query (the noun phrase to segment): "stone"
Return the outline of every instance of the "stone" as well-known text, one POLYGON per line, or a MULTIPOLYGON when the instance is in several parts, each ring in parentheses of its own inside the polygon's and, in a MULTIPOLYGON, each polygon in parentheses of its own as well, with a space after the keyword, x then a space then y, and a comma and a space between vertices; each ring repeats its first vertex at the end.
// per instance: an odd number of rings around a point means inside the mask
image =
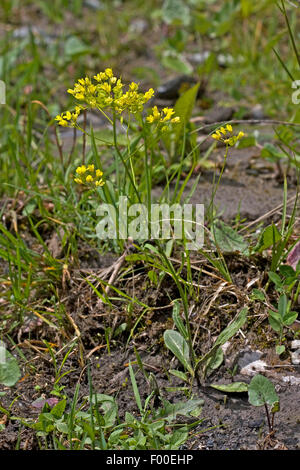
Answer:
POLYGON ((300 340, 293 340, 291 343, 291 349, 293 350, 300 349, 300 340))
POLYGON ((284 383, 287 383, 291 385, 300 385, 300 377, 290 376, 285 376, 281 378, 284 383))
POLYGON ((265 372, 268 366, 267 363, 261 360, 257 360, 257 361, 252 362, 247 365, 240 370, 240 374, 245 375, 252 377, 259 373, 264 372, 265 372))
POLYGON ((300 349, 297 349, 297 350, 291 353, 291 361, 293 365, 299 365, 300 363, 300 349))

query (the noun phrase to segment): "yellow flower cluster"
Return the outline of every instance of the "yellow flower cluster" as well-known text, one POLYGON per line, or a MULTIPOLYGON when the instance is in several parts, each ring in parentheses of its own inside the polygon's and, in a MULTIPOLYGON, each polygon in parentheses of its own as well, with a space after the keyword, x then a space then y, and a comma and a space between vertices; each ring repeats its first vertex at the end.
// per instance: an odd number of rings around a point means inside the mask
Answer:
POLYGON ((238 135, 233 135, 233 129, 231 125, 227 124, 225 128, 221 127, 217 130, 215 132, 212 136, 215 140, 220 141, 230 146, 234 146, 238 140, 239 140, 245 135, 244 132, 240 131, 238 135))
POLYGON ((61 114, 61 115, 56 116, 55 120, 58 121, 58 124, 64 127, 73 127, 76 125, 77 119, 79 115, 82 108, 80 106, 76 106, 75 109, 75 110, 72 114, 70 111, 66 111, 66 112, 61 114))
MULTIPOLYGON (((114 77, 112 69, 108 68, 103 72, 99 73, 93 77, 94 83, 89 77, 81 78, 75 84, 73 89, 67 89, 68 93, 72 94, 76 99, 82 102, 86 108, 109 109, 120 114, 126 111, 130 113, 134 113, 141 112, 145 104, 154 96, 154 91, 151 87, 146 93, 140 93, 138 84, 134 82, 130 84, 127 91, 123 92, 123 84, 120 78, 114 77)), ((72 114, 68 111, 55 118, 59 124, 65 127, 75 125, 79 113, 83 106, 75 108, 80 110, 72 114)))
POLYGON ((88 184, 92 183, 94 186, 99 187, 104 185, 105 184, 102 178, 103 174, 102 170, 96 169, 95 171, 95 167, 94 164, 91 164, 87 166, 84 165, 77 167, 76 172, 77 176, 74 179, 75 182, 79 184, 88 184))
POLYGON ((157 105, 152 108, 152 114, 151 114, 146 118, 147 122, 151 124, 156 123, 161 127, 162 125, 162 131, 166 130, 169 128, 164 124, 171 123, 179 123, 181 119, 177 116, 173 118, 172 117, 175 113, 174 109, 172 108, 163 108, 163 110, 162 111, 158 111, 157 105))

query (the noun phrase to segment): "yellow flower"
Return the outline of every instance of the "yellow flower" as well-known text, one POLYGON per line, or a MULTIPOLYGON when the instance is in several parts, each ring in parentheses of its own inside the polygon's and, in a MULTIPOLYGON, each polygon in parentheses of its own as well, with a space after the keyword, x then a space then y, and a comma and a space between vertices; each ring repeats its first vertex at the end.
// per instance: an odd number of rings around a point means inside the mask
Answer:
POLYGON ((99 187, 104 185, 105 183, 101 177, 102 177, 103 173, 100 169, 95 169, 95 164, 91 164, 86 167, 85 165, 80 166, 76 168, 76 172, 78 176, 85 175, 84 179, 80 177, 75 176, 74 181, 75 183, 85 185, 89 185, 92 183, 95 187, 99 187))
POLYGON ((58 121, 58 124, 63 127, 67 127, 68 125, 68 121, 67 121, 61 116, 59 115, 55 117, 55 120, 58 121))
POLYGON ((220 128, 213 133, 211 137, 216 140, 224 143, 227 145, 234 146, 238 140, 239 140, 244 136, 244 132, 240 131, 238 135, 232 135, 233 131, 232 125, 228 124, 227 123, 226 128, 222 127, 220 128))
POLYGON ((85 165, 84 165, 77 167, 76 172, 76 173, 80 175, 85 173, 87 171, 87 167, 86 169, 85 165))
POLYGON ((145 91, 144 97, 146 101, 149 101, 152 97, 154 95, 154 91, 151 87, 146 93, 145 91))

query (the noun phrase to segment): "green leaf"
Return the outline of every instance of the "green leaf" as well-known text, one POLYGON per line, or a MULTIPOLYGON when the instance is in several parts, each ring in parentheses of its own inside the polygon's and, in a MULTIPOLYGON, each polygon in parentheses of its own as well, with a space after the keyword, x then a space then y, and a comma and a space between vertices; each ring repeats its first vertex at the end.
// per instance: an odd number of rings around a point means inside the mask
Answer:
POLYGON ((118 412, 118 407, 114 397, 104 394, 94 394, 92 397, 92 404, 96 404, 101 407, 101 408, 104 412, 103 418, 105 423, 104 427, 110 427, 114 425, 118 412))
POLYGON ((168 24, 188 26, 191 19, 189 6, 182 0, 165 0, 161 11, 163 20, 165 22, 168 24))
POLYGON ((197 362, 197 366, 202 363, 207 364, 207 361, 213 356, 215 356, 216 352, 219 348, 221 346, 226 343, 229 339, 235 335, 242 326, 246 323, 247 319, 247 314, 248 308, 244 307, 237 315, 233 321, 221 332, 210 351, 206 354, 197 362))
POLYGON ((288 326, 292 324, 297 320, 298 316, 298 312, 292 311, 287 311, 283 318, 284 325, 288 326))
POLYGON ((257 142, 255 136, 248 136, 238 141, 237 147, 240 149, 245 148, 252 147, 257 145, 257 142))
POLYGON ((247 307, 244 307, 239 313, 235 319, 221 332, 215 343, 215 345, 217 345, 221 346, 237 333, 240 328, 244 325, 247 319, 247 315, 248 309, 247 307))
POLYGON ((186 401, 182 401, 177 403, 170 403, 167 399, 162 398, 163 408, 160 409, 157 417, 165 419, 167 418, 169 422, 175 419, 179 415, 188 416, 197 409, 199 412, 199 407, 204 404, 204 399, 195 399, 186 401))
POLYGON ((223 351, 221 347, 219 347, 216 351, 216 352, 207 362, 207 370, 208 368, 211 372, 219 367, 220 367, 224 359, 224 355, 223 351))
POLYGON ((188 379, 188 375, 183 372, 175 369, 171 369, 170 368, 169 373, 186 382, 190 381, 188 379))
POLYGON ((259 374, 252 378, 248 388, 248 393, 249 401, 252 405, 257 406, 261 406, 266 404, 273 405, 277 402, 279 402, 279 398, 275 390, 273 383, 269 379, 259 374))
POLYGON ((248 243, 244 240, 243 236, 239 234, 232 228, 221 221, 219 221, 218 224, 215 224, 212 230, 213 237, 216 243, 220 248, 224 252, 229 252, 229 253, 238 251, 247 256, 249 254, 248 243))
POLYGON ((181 55, 177 54, 176 55, 170 54, 165 54, 162 58, 162 62, 163 66, 184 75, 189 75, 191 74, 193 70, 191 66, 181 55))
POLYGON ((278 304, 278 312, 281 318, 283 319, 287 311, 287 306, 288 300, 287 302, 287 297, 284 293, 282 296, 281 294, 278 304))
POLYGON ((189 120, 190 120, 195 103, 200 83, 198 83, 189 89, 178 98, 174 107, 175 115, 180 117, 180 121, 175 127, 175 142, 178 142, 183 133, 185 127, 189 120))
POLYGON ((10 387, 14 386, 21 376, 21 373, 18 364, 17 359, 2 346, 0 345, 1 350, 0 353, 0 359, 5 354, 5 360, 0 362, 0 384, 10 387))
POLYGON ((272 407, 271 410, 271 411, 274 415, 275 413, 280 411, 280 406, 279 401, 277 402, 275 402, 272 407))
POLYGON ((180 302, 176 301, 174 303, 173 309, 172 316, 174 323, 178 329, 181 335, 187 340, 188 338, 188 334, 185 326, 180 316, 180 309, 181 305, 180 302))
POLYGON ((284 158, 286 158, 285 154, 279 151, 278 150, 275 146, 269 143, 266 143, 261 151, 261 157, 266 159, 272 162, 276 162, 281 159, 284 158))
POLYGON ((282 327, 282 322, 281 318, 278 313, 271 310, 269 310, 269 318, 268 316, 269 323, 274 330, 274 331, 279 332, 281 331, 282 327))
POLYGON ((80 55, 86 54, 90 52, 90 48, 85 44, 84 44, 82 40, 75 36, 70 36, 66 41, 64 47, 65 54, 73 58, 80 55))
POLYGON ((59 402, 52 408, 50 413, 57 419, 60 419, 62 416, 64 412, 66 405, 67 402, 66 399, 64 399, 59 402))
POLYGON ((192 376, 194 376, 194 372, 190 360, 190 354, 188 345, 186 341, 181 334, 176 331, 172 330, 166 330, 164 334, 164 340, 165 344, 173 353, 185 368, 185 369, 189 371, 192 376))
POLYGON ((276 345, 275 351, 276 349, 276 354, 278 354, 280 356, 285 350, 285 346, 283 345, 278 345, 277 347, 276 345))
POLYGON ((248 384, 243 382, 232 382, 234 383, 226 384, 214 384, 210 385, 211 387, 223 392, 228 393, 238 393, 247 392, 248 390, 248 384))
POLYGON ((256 300, 265 301, 266 300, 265 295, 261 290, 254 288, 251 293, 251 298, 252 300, 256 300))
POLYGON ((272 224, 265 228, 261 234, 258 242, 254 249, 255 252, 261 252, 271 247, 275 243, 281 240, 281 235, 277 228, 274 224, 272 224))
POLYGON ((282 281, 280 277, 280 276, 273 272, 271 270, 268 274, 268 276, 273 283, 274 283, 276 287, 282 287, 282 281))

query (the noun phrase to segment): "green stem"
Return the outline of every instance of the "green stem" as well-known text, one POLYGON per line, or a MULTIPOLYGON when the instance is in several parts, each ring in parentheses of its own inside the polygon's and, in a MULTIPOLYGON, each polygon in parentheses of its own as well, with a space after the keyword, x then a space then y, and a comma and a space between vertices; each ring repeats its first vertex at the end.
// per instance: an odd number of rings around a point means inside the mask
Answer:
POLYGON ((226 150, 223 163, 219 177, 217 182, 213 190, 212 194, 211 201, 207 210, 208 212, 208 214, 213 206, 215 196, 221 179, 226 165, 226 163, 228 152, 229 146, 227 143, 226 148, 226 150))

